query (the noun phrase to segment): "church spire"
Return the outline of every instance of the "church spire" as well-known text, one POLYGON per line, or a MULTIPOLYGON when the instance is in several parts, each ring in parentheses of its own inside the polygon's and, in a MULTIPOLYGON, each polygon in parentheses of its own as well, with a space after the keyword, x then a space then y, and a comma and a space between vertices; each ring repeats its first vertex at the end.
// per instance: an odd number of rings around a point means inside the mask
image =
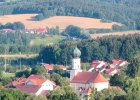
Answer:
POLYGON ((77 47, 76 45, 76 47, 73 51, 72 54, 74 58, 79 58, 81 56, 81 52, 77 47))

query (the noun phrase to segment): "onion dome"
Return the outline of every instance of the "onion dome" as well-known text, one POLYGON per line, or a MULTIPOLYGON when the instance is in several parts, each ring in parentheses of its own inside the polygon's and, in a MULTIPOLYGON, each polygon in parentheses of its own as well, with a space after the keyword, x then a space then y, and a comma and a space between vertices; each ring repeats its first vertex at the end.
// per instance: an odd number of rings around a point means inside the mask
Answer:
POLYGON ((72 54, 74 58, 75 57, 76 59, 76 57, 80 57, 81 56, 81 52, 77 47, 73 50, 72 54))

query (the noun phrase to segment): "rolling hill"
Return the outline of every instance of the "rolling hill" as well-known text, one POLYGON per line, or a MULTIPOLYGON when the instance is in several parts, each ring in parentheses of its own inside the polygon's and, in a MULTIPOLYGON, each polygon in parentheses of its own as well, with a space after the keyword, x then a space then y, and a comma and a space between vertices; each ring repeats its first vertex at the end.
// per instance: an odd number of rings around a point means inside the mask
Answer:
POLYGON ((40 21, 36 21, 32 18, 38 14, 18 14, 14 15, 8 15, 0 16, 0 23, 5 24, 9 22, 13 23, 14 22, 20 21, 20 22, 24 23, 24 24, 27 29, 40 28, 45 28, 46 26, 50 28, 53 27, 59 26, 60 30, 66 29, 65 28, 69 25, 74 25, 79 27, 82 28, 86 29, 91 28, 101 28, 110 29, 113 27, 111 26, 115 24, 119 25, 123 25, 121 24, 116 22, 108 23, 102 23, 100 19, 91 18, 81 17, 65 16, 57 16, 51 17, 47 19, 40 21))

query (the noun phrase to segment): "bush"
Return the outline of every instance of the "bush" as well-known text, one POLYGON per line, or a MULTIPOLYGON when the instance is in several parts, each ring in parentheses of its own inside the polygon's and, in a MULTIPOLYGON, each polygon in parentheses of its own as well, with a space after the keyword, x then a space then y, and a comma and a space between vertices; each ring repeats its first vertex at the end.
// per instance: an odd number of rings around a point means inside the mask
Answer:
POLYGON ((31 74, 35 74, 42 75, 45 73, 46 73, 46 71, 44 67, 42 66, 36 66, 32 68, 31 74))
POLYGON ((31 72, 28 70, 23 70, 25 71, 16 72, 16 77, 28 77, 29 76, 31 72))

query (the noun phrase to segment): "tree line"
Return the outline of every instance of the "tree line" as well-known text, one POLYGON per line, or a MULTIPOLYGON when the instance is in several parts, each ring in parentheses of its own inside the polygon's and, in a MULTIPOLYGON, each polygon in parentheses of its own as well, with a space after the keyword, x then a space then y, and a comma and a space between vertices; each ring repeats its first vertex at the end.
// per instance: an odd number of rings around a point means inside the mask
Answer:
POLYGON ((140 12, 139 8, 139 4, 140 4, 138 0, 133 0, 135 1, 129 0, 88 0, 85 1, 81 0, 76 0, 78 1, 70 0, 63 0, 63 3, 62 0, 39 0, 41 1, 33 0, 25 0, 23 1, 16 1, 12 2, 4 3, 1 5, 0 6, 0 15, 15 14, 35 13, 40 13, 40 15, 38 15, 34 18, 37 20, 41 20, 45 18, 47 18, 51 16, 74 16, 86 17, 95 18, 102 18, 100 19, 115 21, 120 22, 128 26, 128 29, 140 29, 140 23, 139 25, 140 20, 139 16, 140 16, 139 12, 140 12))
POLYGON ((140 44, 139 46, 140 40, 140 35, 138 34, 134 34, 136 35, 120 36, 111 36, 99 38, 95 40, 93 39, 83 40, 76 43, 77 42, 65 42, 60 44, 56 44, 52 46, 47 46, 43 49, 40 52, 40 56, 39 54, 38 60, 39 60, 43 59, 45 63, 63 64, 69 64, 71 63, 72 55, 72 51, 76 46, 77 45, 81 52, 81 58, 82 62, 91 62, 94 60, 101 60, 108 61, 108 62, 115 58, 118 59, 122 59, 130 61, 134 56, 136 53, 136 52, 140 50, 140 44))
POLYGON ((21 22, 17 22, 11 23, 9 22, 4 25, 0 23, 0 29, 7 29, 20 30, 24 30, 25 28, 24 24, 21 22))
POLYGON ((16 33, 8 32, 4 32, 0 31, 0 54, 6 54, 4 53, 9 54, 19 54, 20 52, 23 53, 37 53, 41 50, 40 49, 44 47, 45 46, 39 45, 41 46, 33 46, 35 45, 31 46, 30 43, 30 41, 36 37, 44 37, 44 35, 38 34, 25 34, 18 31, 16 33))

